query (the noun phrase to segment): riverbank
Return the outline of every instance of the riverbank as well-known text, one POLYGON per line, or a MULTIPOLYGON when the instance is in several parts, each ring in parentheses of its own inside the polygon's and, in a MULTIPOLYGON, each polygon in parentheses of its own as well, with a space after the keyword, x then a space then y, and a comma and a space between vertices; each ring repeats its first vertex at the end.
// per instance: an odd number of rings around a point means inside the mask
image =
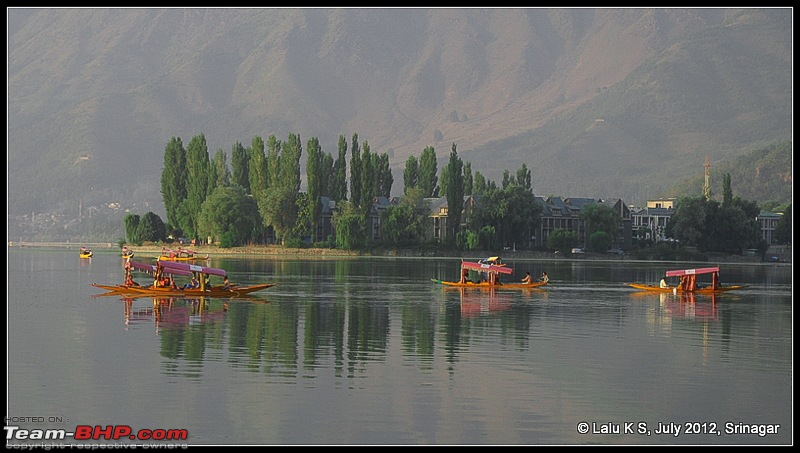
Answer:
MULTIPOLYGON (((398 249, 380 248, 358 251, 323 248, 293 248, 276 245, 255 245, 227 248, 212 245, 186 246, 197 254, 220 257, 245 255, 250 256, 289 256, 352 257, 451 258, 479 259, 491 255, 498 255, 507 260, 587 260, 610 261, 651 261, 637 258, 634 253, 614 254, 602 254, 588 253, 565 255, 557 253, 538 251, 524 251, 506 250, 502 252, 470 251, 454 251, 442 247, 428 246, 398 249)), ((96 252, 111 251, 120 251, 120 245, 112 243, 73 243, 51 242, 8 242, 9 248, 73 248, 86 247, 96 252)), ((774 264, 791 265, 791 249, 788 245, 789 249, 776 261, 764 261, 761 256, 717 254, 708 254, 708 258, 701 262, 728 263, 774 264)), ((178 248, 175 244, 146 244, 139 246, 129 246, 138 256, 158 257, 165 248, 178 248)))

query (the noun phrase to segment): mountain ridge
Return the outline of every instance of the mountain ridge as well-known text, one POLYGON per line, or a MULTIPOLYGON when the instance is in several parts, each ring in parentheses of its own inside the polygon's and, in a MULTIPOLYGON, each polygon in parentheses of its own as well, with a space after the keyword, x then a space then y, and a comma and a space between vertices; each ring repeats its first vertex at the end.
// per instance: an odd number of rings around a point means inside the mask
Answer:
POLYGON ((791 9, 166 9, 8 9, 9 213, 76 205, 75 200, 117 201, 141 198, 160 211, 159 179, 164 148, 171 137, 181 137, 185 143, 202 132, 209 141, 209 153, 273 134, 282 141, 290 133, 319 138, 324 151, 335 155, 338 136, 356 133, 377 153, 389 152, 396 183, 392 194, 401 194, 403 161, 432 145, 443 163, 453 142, 472 168, 495 180, 524 163, 532 170, 533 192, 620 198, 632 203, 667 192, 678 175, 701 172, 705 156, 711 154, 715 162, 729 161, 756 148, 792 139, 792 42, 791 9))

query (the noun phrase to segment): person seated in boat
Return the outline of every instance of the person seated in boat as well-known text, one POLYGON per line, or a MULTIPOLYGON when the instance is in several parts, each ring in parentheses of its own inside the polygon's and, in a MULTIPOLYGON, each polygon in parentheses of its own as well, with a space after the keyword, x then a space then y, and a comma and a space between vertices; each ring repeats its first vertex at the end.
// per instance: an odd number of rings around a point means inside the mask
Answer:
POLYGON ((666 281, 665 278, 662 278, 659 283, 659 287, 662 288, 668 288, 669 286, 666 281))
POLYGON ((199 282, 195 276, 193 276, 190 282, 185 285, 184 285, 183 289, 194 289, 199 287, 199 282))
POLYGON ((542 282, 546 283, 549 282, 549 278, 546 272, 542 272, 542 276, 539 280, 542 282))
POLYGON ((526 276, 520 281, 525 284, 529 284, 532 283, 530 272, 526 272, 526 276))
POLYGON ((223 285, 223 289, 227 289, 226 290, 230 289, 231 285, 228 277, 226 275, 224 278, 223 285))

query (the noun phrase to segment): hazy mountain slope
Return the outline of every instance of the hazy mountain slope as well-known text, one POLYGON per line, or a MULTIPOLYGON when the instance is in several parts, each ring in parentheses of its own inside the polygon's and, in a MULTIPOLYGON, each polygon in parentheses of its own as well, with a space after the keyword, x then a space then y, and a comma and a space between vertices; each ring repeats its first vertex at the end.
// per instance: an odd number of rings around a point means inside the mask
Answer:
POLYGON ((494 179, 525 162, 532 170, 535 193, 622 198, 631 202, 661 194, 689 169, 701 169, 705 154, 721 161, 791 137, 792 49, 791 9, 663 9, 485 9, 255 9, 8 9, 8 133, 9 213, 107 201, 160 203, 159 179, 165 144, 175 135, 186 142, 204 132, 211 152, 222 147, 227 153, 237 140, 248 146, 255 135, 285 138, 291 132, 319 138, 325 152, 336 153, 337 135, 358 133, 374 152, 390 152, 398 183, 406 157, 432 145, 443 160, 454 143, 475 169, 494 179))

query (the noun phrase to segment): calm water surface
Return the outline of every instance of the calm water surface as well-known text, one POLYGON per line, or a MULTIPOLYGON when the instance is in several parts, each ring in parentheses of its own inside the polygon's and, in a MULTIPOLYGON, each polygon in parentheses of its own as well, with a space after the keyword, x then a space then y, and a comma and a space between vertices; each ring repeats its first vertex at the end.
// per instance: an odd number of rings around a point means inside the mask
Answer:
MULTIPOLYGON (((29 430, 74 429, 78 426, 129 426, 133 431, 185 429, 189 437, 178 444, 361 445, 760 444, 791 445, 793 437, 792 286, 791 266, 721 264, 722 283, 749 285, 746 289, 713 297, 642 294, 624 285, 628 282, 657 282, 665 270, 708 264, 574 261, 507 261, 517 277, 547 271, 553 283, 543 290, 457 290, 434 285, 430 278, 455 280, 459 271, 459 259, 296 258, 292 257, 212 258, 207 265, 227 269, 233 283, 272 282, 278 284, 245 300, 94 297, 102 292, 90 283, 120 283, 122 259, 117 252, 97 251, 91 260, 79 260, 77 251, 8 248, 8 400, 6 425, 29 430), (657 434, 674 422, 681 431, 657 434), (731 427, 757 432, 750 434, 730 434, 731 427)), ((42 441, 7 440, 8 444, 42 441)))

